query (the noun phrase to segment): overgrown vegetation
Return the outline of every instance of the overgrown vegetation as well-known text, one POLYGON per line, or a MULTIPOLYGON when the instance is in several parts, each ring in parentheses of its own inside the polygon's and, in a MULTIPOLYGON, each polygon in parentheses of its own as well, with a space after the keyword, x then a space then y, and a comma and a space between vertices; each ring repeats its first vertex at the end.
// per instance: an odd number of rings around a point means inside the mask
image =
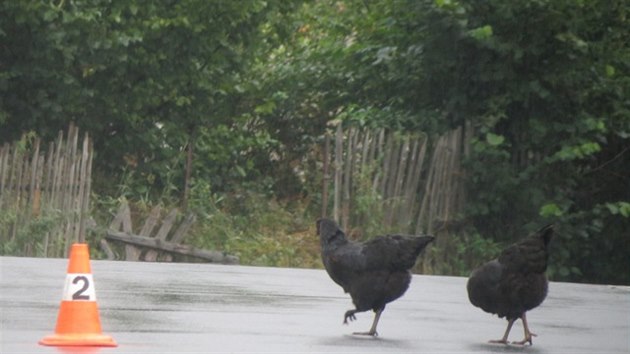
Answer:
MULTIPOLYGON (((95 139, 93 213, 99 225, 107 225, 113 203, 122 195, 139 206, 160 204, 187 207, 201 215, 191 237, 197 246, 222 249, 240 255, 243 263, 307 267, 320 265, 313 223, 322 210, 321 139, 331 121, 435 136, 465 124, 475 132, 465 164, 466 209, 453 220, 458 226, 449 244, 439 246, 450 256, 425 268, 441 274, 467 274, 470 268, 495 255, 501 247, 549 222, 557 224, 557 236, 553 241, 551 277, 558 280, 630 284, 630 100, 630 4, 626 1, 527 0, 518 2, 463 0, 220 1, 186 0, 174 2, 29 0, 0 2, 0 143, 19 139, 25 132, 50 140, 72 120, 95 139)), ((365 234, 392 231, 379 228, 379 195, 360 187, 357 208, 375 215, 361 225, 365 234)), ((35 238, 48 221, 41 220, 24 236, 35 238)), ((2 244, 3 255, 20 251, 20 244, 2 244)), ((0 222, 11 217, 11 212, 0 215, 0 222)))
POLYGON ((196 237, 193 242, 199 246, 211 249, 220 249, 237 256, 246 264, 255 265, 269 265, 287 267, 315 267, 319 265, 319 246, 311 216, 307 214, 306 206, 295 203, 290 206, 256 192, 246 191, 236 192, 226 197, 220 197, 212 193, 209 184, 201 182, 193 187, 191 208, 201 218, 194 233, 196 237))

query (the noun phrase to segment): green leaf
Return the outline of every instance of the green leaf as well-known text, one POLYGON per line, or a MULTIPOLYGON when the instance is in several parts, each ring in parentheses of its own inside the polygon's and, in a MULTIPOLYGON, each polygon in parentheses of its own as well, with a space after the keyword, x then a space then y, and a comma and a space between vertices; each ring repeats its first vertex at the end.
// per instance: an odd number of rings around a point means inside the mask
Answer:
POLYGON ((52 22, 57 16, 57 11, 50 9, 44 12, 44 20, 47 22, 52 22))
POLYGON ((492 146, 498 146, 502 144, 505 140, 505 138, 504 136, 491 133, 487 133, 486 136, 486 142, 492 146))
POLYGON ((602 149, 600 145, 596 142, 588 142, 580 145, 574 146, 565 146, 559 151, 554 155, 561 160, 568 160, 581 159, 592 155, 598 152, 602 149))
POLYGON ((255 113, 260 114, 268 114, 272 113, 276 106, 275 102, 270 100, 254 108, 255 113))
POLYGON ((606 76, 609 77, 613 77, 615 74, 615 67, 609 64, 608 63, 605 67, 606 76))
POLYGON ((548 203, 540 208, 539 215, 543 216, 544 217, 558 217, 562 215, 563 215, 563 211, 561 209, 557 204, 553 203, 548 203))
POLYGON ((492 36, 493 34, 492 26, 488 25, 487 25, 480 27, 470 30, 469 33, 472 37, 479 40, 486 39, 492 36))
POLYGON ((606 207, 608 208, 611 213, 611 214, 615 215, 619 213, 619 209, 617 205, 613 203, 606 203, 606 207))
POLYGON ((624 217, 630 217, 630 203, 626 202, 617 202, 615 203, 606 203, 605 206, 607 207, 611 214, 616 215, 621 215, 624 217))
POLYGON ((594 142, 588 142, 590 143, 585 143, 580 146, 580 149, 583 155, 588 156, 600 151, 601 151, 601 147, 598 143, 594 142))

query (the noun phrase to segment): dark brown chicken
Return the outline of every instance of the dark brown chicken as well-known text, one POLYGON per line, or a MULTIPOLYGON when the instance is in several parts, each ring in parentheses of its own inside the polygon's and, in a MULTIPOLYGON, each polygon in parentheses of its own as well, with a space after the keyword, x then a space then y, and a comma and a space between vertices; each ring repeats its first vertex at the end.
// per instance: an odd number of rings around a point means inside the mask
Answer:
POLYGON ((375 315, 371 329, 367 332, 353 333, 357 334, 374 336, 378 335, 376 330, 379 319, 387 303, 394 301, 403 295, 409 286, 412 276, 410 270, 414 265, 419 254, 434 238, 430 236, 412 236, 394 235, 380 236, 363 243, 355 242, 347 239, 344 233, 335 221, 328 219, 320 219, 316 223, 321 245, 323 263, 330 277, 343 288, 345 292, 351 295, 355 308, 346 312, 344 316, 344 324, 355 319, 355 313, 373 310, 375 315))
POLYGON ((519 242, 503 250, 499 257, 483 265, 472 272, 467 284, 468 295, 471 303, 487 312, 506 318, 508 322, 507 328, 502 339, 490 342, 508 344, 507 338, 514 322, 518 319, 522 319, 525 335, 524 340, 512 343, 522 345, 526 343, 532 344, 532 337, 536 335, 530 331, 526 317, 526 312, 540 305, 547 295, 548 281, 545 275, 548 261, 548 245, 553 234, 553 225, 548 225, 519 242))

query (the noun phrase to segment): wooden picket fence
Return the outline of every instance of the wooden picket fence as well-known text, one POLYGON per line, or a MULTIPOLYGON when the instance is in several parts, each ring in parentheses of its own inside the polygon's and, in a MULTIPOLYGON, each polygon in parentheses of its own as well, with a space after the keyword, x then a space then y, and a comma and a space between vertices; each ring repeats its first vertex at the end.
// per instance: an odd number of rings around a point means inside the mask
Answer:
POLYGON ((27 256, 66 257, 69 245, 74 242, 84 242, 86 220, 88 215, 91 186, 91 169, 93 154, 92 144, 89 135, 85 133, 79 146, 79 129, 71 124, 65 140, 63 131, 59 132, 57 139, 49 144, 46 150, 42 149, 42 143, 39 138, 34 138, 28 149, 24 147, 24 141, 11 144, 6 143, 0 147, 0 208, 3 214, 0 224, 0 240, 5 249, 1 252, 27 256))
POLYGON ((436 226, 453 219, 464 205, 463 176, 461 165, 462 157, 467 153, 468 141, 464 128, 460 127, 432 139, 425 134, 404 134, 383 129, 374 130, 351 127, 344 129, 339 124, 334 137, 334 149, 325 148, 324 175, 324 209, 321 214, 326 215, 329 196, 328 184, 332 184, 332 217, 340 221, 343 228, 359 224, 366 218, 372 218, 376 214, 362 215, 356 213, 357 205, 361 203, 357 198, 371 193, 382 211, 381 219, 377 221, 387 228, 392 227, 409 232, 432 232, 436 226))
POLYGON ((470 127, 459 127, 440 136, 432 137, 422 133, 407 134, 379 129, 344 127, 338 125, 333 133, 325 136, 322 216, 329 216, 339 220, 343 229, 362 234, 367 225, 377 225, 378 229, 401 233, 423 233, 440 234, 436 242, 443 251, 441 255, 433 255, 429 260, 448 256, 449 233, 448 228, 458 223, 458 216, 465 204, 464 181, 465 174, 461 165, 463 157, 467 155, 471 133, 470 127), (327 210, 332 203, 332 214, 327 210))

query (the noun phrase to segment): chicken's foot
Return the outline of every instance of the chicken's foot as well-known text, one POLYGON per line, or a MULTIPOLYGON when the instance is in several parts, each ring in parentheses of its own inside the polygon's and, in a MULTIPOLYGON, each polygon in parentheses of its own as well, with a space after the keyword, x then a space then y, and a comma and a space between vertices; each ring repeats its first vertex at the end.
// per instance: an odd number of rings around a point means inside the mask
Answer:
POLYGON ((523 345, 525 345, 525 343, 529 343, 530 346, 533 345, 532 338, 538 335, 535 335, 537 334, 531 332, 529 329, 526 318, 526 314, 524 313, 521 317, 524 329, 524 338, 522 341, 518 341, 512 342, 512 344, 523 345))
POLYGON ((515 319, 510 319, 509 321, 508 319, 508 324, 506 330, 502 339, 496 340, 490 340, 489 343, 505 344, 505 345, 509 344, 507 340, 509 334, 514 322, 515 322, 515 319))
POLYGON ((375 311, 375 315, 372 326, 368 332, 355 332, 352 334, 357 335, 364 335, 376 337, 378 336, 378 332, 376 330, 380 317, 383 311, 383 309, 378 309, 380 310, 375 311))

